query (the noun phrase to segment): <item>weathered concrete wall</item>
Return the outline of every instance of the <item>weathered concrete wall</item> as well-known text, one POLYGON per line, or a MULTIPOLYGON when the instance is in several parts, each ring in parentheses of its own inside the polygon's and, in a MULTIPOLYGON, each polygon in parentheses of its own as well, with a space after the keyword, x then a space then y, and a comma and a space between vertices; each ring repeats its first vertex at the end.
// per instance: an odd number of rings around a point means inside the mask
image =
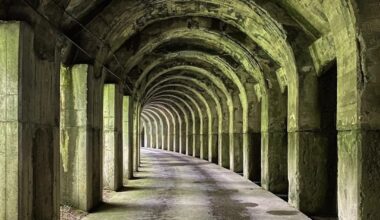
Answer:
POLYGON ((61 67, 61 86, 60 93, 61 97, 60 134, 61 173, 60 177, 61 187, 61 204, 67 205, 87 211, 91 209, 99 203, 101 197, 99 189, 94 189, 96 186, 95 181, 100 181, 100 170, 98 169, 100 160, 98 152, 102 150, 101 127, 101 111, 97 110, 102 108, 102 96, 94 94, 101 94, 103 79, 102 77, 95 77, 93 66, 84 65, 75 65, 72 67, 61 67))
POLYGON ((103 136, 103 180, 104 188, 114 190, 116 191, 122 187, 123 179, 123 158, 122 135, 122 108, 123 96, 121 90, 120 85, 116 84, 104 84, 104 96, 103 117, 104 121, 103 136))
POLYGON ((26 24, 22 22, 0 22, 0 134, 0 219, 59 219, 59 98, 59 56, 51 57, 51 61, 39 59, 35 54, 33 30, 26 24))

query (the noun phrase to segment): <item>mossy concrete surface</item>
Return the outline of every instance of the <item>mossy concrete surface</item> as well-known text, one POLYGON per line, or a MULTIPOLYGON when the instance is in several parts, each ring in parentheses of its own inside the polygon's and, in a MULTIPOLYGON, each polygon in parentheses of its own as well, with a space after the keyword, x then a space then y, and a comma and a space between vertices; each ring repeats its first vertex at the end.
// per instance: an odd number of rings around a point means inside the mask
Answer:
POLYGON ((103 124, 103 183, 104 188, 112 190, 117 190, 122 187, 123 179, 123 163, 122 130, 121 132, 122 124, 122 107, 123 97, 118 84, 105 84, 104 89, 103 124))
POLYGON ((27 23, 14 21, 6 22, 0 21, 0 133, 0 219, 59 219, 59 171, 59 119, 59 75, 57 59, 53 56, 51 60, 41 59, 35 54, 34 36, 34 31, 27 23))
POLYGON ((94 69, 91 65, 81 64, 68 67, 61 67, 60 79, 60 99, 61 103, 60 126, 60 138, 61 170, 60 174, 61 194, 61 204, 71 206, 86 211, 90 210, 100 202, 100 191, 94 186, 99 185, 100 180, 99 157, 99 153, 102 145, 100 124, 102 110, 101 101, 103 97, 98 94, 102 92, 102 79, 96 79, 94 69))

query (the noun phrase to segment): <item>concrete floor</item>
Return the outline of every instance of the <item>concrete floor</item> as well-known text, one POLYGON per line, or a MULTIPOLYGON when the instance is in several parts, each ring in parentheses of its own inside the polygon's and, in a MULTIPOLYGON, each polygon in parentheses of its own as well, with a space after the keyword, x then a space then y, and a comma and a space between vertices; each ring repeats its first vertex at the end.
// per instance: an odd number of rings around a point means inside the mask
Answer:
POLYGON ((159 150, 147 149, 142 149, 142 166, 136 176, 135 180, 131 180, 128 186, 119 192, 106 193, 105 203, 94 213, 87 216, 85 220, 104 220, 129 219, 133 220, 148 219, 176 219, 180 220, 189 219, 201 220, 214 219, 238 220, 243 219, 257 219, 261 220, 268 219, 309 219, 284 201, 237 174, 213 164, 199 159, 159 150))

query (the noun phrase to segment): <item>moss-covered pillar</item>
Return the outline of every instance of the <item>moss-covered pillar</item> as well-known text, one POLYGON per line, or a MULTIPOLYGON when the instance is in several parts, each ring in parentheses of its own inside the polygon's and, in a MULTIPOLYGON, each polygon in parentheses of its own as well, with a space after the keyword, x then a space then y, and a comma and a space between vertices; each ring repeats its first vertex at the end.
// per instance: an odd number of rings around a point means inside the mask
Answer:
POLYGON ((200 150, 200 158, 204 160, 208 160, 208 155, 209 145, 210 145, 209 141, 212 141, 211 137, 209 137, 209 134, 211 130, 211 124, 209 124, 209 120, 211 120, 211 118, 208 118, 208 114, 204 114, 203 123, 203 128, 201 131, 201 138, 202 142, 200 150))
POLYGON ((133 99, 129 96, 124 96, 123 99, 123 112, 122 119, 123 117, 122 130, 123 152, 123 184, 126 185, 129 179, 133 178, 133 132, 133 116, 133 99))
POLYGON ((151 127, 149 122, 144 119, 145 136, 145 146, 146 148, 150 148, 150 141, 151 127))
POLYGON ((229 146, 230 134, 225 132, 219 134, 218 143, 218 164, 223 167, 228 169, 230 167, 230 163, 229 146))
POLYGON ((261 126, 261 183, 264 188, 274 193, 284 194, 288 194, 287 160, 287 107, 286 103, 287 103, 286 95, 281 93, 279 89, 274 87, 268 90, 268 95, 262 97, 261 126))
POLYGON ((179 150, 181 143, 182 140, 181 136, 182 126, 183 126, 181 122, 182 120, 177 110, 172 106, 168 106, 171 111, 173 115, 173 119, 175 124, 175 130, 173 136, 173 143, 174 141, 173 148, 173 152, 179 152, 179 150))
MULTIPOLYGON (((191 155, 194 157, 198 157, 199 159, 200 153, 200 148, 201 144, 200 131, 202 127, 200 118, 201 116, 195 111, 195 130, 193 130, 192 136, 193 144, 191 149, 189 149, 189 155, 191 155), (191 150, 191 154, 190 152, 191 150)), ((196 110, 195 108, 193 109, 196 110)))
POLYGON ((0 219, 8 220, 19 219, 59 219, 59 64, 58 53, 54 54, 54 48, 52 48, 53 53, 49 60, 43 59, 35 55, 34 32, 27 24, 22 22, 14 21, 10 22, 0 22, 0 219))
POLYGON ((134 133, 134 159, 133 162, 134 160, 133 168, 134 166, 134 171, 139 171, 140 161, 140 147, 141 137, 140 139, 141 133, 140 127, 141 113, 141 105, 138 105, 136 109, 135 123, 134 126, 135 126, 134 133))
POLYGON ((337 84, 336 81, 336 65, 331 65, 335 58, 334 43, 330 37, 325 36, 314 42, 309 51, 310 42, 300 36, 296 44, 292 44, 296 57, 299 81, 299 85, 293 85, 298 87, 299 93, 299 97, 289 97, 290 106, 299 103, 299 108, 297 112, 289 112, 288 117, 296 120, 299 123, 289 123, 288 132, 288 164, 289 186, 289 203, 303 212, 312 216, 337 216, 336 182, 337 178, 337 146, 336 115, 337 100, 336 93, 337 84))
POLYGON ((208 134, 209 138, 208 155, 208 160, 209 162, 217 164, 218 162, 218 132, 219 130, 218 117, 216 112, 215 116, 213 113, 211 120, 212 131, 208 134))
POLYGON ((243 103, 241 103, 239 96, 235 90, 232 96, 233 98, 234 117, 233 115, 233 133, 230 133, 230 137, 229 141, 230 145, 229 147, 230 163, 230 170, 231 170, 237 173, 243 173, 243 147, 244 139, 243 132, 244 134, 243 125, 243 112, 242 107, 243 103))
POLYGON ((153 134, 152 132, 152 148, 158 149, 158 141, 159 143, 158 136, 158 126, 156 122, 152 117, 151 119, 151 116, 147 114, 147 115, 149 118, 151 122, 153 134))
POLYGON ((121 86, 118 84, 105 84, 104 86, 103 125, 103 184, 104 188, 112 190, 117 190, 121 188, 123 184, 123 157, 122 134, 122 110, 123 98, 121 86))
POLYGON ((248 101, 248 131, 244 135, 247 140, 248 144, 244 147, 243 154, 243 161, 244 177, 252 181, 257 182, 261 182, 261 131, 261 104, 258 99, 255 93, 253 85, 247 87, 248 101))
POLYGON ((96 77, 93 67, 85 64, 68 67, 62 67, 60 77, 60 94, 61 100, 60 131, 61 175, 60 173, 61 193, 61 204, 68 205, 85 211, 89 210, 98 204, 101 200, 100 190, 93 189, 96 185, 94 181, 100 181, 100 171, 97 164, 101 161, 99 157, 94 157, 102 149, 101 130, 101 111, 97 110, 102 108, 101 96, 99 96, 103 81, 102 77, 96 77))

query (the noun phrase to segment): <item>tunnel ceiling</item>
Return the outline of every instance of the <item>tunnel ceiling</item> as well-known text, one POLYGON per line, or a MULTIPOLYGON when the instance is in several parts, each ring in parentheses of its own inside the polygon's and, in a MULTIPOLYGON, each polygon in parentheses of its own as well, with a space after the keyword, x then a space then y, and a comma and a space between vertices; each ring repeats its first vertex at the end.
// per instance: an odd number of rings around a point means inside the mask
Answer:
MULTIPOLYGON (((166 116, 182 110, 169 100, 181 103, 181 109, 194 117, 224 118, 236 119, 239 123, 233 127, 229 125, 231 130, 242 129, 246 131, 252 127, 247 120, 252 99, 260 100, 273 93, 280 97, 286 91, 291 95, 298 96, 300 92, 287 85, 298 83, 297 66, 294 58, 296 53, 327 35, 330 31, 329 24, 323 10, 321 1, 307 0, 255 0, 138 0, 118 1, 96 0, 89 2, 84 0, 56 1, 41 0, 19 5, 15 3, 9 3, 9 11, 19 11, 18 6, 28 10, 32 7, 53 25, 63 32, 70 40, 62 40, 64 64, 92 63, 97 67, 104 66, 108 68, 106 81, 123 83, 126 93, 133 95, 138 102, 142 104, 141 109, 147 109, 143 112, 151 117, 152 112, 166 116), (57 18, 55 14, 63 14, 57 18)), ((219 130, 224 129, 220 121, 215 119, 219 125, 219 130)), ((291 103, 290 108, 297 108, 297 103, 291 103)), ((31 21, 38 24, 44 21, 31 21)), ((41 40, 40 44, 49 44, 41 40)))
MULTIPOLYGON (((180 98, 189 112, 197 117, 205 117, 208 113, 211 117, 236 117, 242 124, 229 128, 248 130, 250 126, 247 121, 248 109, 252 104, 247 101, 253 97, 259 100, 267 95, 269 89, 279 93, 284 93, 289 83, 297 83, 296 65, 293 54, 300 48, 311 45, 314 41, 329 32, 329 26, 319 1, 289 1, 209 0, 195 1, 177 0, 157 1, 153 0, 141 1, 99 1, 78 1, 40 1, 39 9, 65 10, 60 25, 62 30, 83 49, 79 49, 69 42, 65 44, 66 63, 75 63, 92 62, 104 64, 114 74, 108 74, 107 81, 120 81, 125 84, 125 91, 135 96, 148 111, 143 111, 148 115, 158 111, 166 117, 165 112, 181 111, 169 101, 180 98)), ((292 94, 298 91, 288 91, 292 94)))

